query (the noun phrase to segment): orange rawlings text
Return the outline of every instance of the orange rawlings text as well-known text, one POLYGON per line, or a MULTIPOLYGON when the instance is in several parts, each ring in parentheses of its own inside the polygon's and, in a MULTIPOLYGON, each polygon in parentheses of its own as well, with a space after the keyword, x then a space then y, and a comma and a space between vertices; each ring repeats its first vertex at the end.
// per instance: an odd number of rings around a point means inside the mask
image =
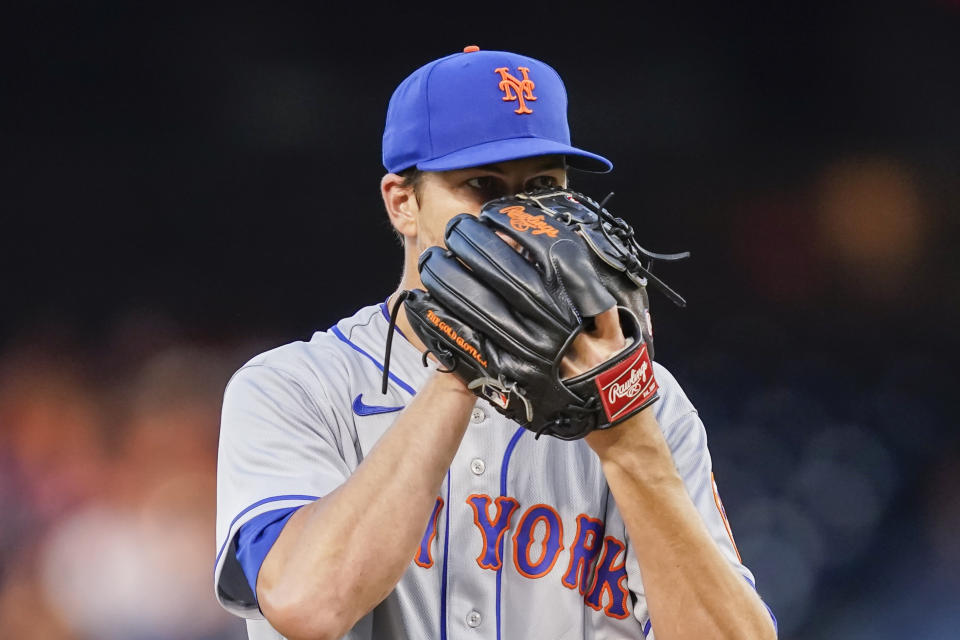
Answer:
POLYGON ((520 232, 524 232, 532 229, 532 235, 546 235, 551 238, 556 238, 558 233, 557 229, 546 222, 544 215, 534 216, 526 212, 524 207, 517 205, 501 208, 500 213, 506 214, 510 219, 511 223, 511 227, 520 232))
POLYGON ((507 67, 496 68, 494 72, 500 74, 501 79, 498 86, 500 90, 504 92, 503 101, 515 101, 519 103, 519 107, 513 111, 518 114, 529 114, 533 112, 526 104, 527 101, 536 101, 537 99, 532 92, 535 87, 534 82, 528 78, 529 68, 525 67, 518 67, 523 79, 519 79, 510 74, 507 67))
POLYGON ((427 309, 427 319, 441 331, 462 350, 472 356, 479 364, 485 368, 487 367, 487 360, 479 353, 478 349, 464 340, 454 329, 435 314, 433 310, 427 309))

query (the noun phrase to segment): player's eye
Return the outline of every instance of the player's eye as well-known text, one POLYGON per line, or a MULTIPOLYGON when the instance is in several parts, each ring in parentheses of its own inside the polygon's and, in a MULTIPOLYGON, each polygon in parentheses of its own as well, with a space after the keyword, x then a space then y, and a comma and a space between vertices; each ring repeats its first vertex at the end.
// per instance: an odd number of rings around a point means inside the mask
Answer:
POLYGON ((526 190, 531 191, 537 189, 558 187, 559 183, 555 177, 550 175, 541 175, 533 178, 526 183, 526 190))
POLYGON ((468 179, 466 183, 471 189, 475 190, 482 201, 485 201, 508 195, 506 187, 503 181, 493 176, 478 176, 473 178, 468 179))

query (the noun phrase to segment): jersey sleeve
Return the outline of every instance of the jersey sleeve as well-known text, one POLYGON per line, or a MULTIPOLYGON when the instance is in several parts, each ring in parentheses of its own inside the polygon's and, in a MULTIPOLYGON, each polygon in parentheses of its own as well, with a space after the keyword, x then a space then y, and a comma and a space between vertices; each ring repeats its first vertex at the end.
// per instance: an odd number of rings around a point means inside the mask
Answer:
MULTIPOLYGON (((743 563, 733 537, 715 482, 705 427, 698 414, 669 371, 657 363, 655 375, 663 391, 664 406, 660 407, 657 415, 662 430, 688 494, 721 553, 735 571, 755 589, 755 580, 753 574, 743 563)), ((655 640, 655 630, 650 621, 637 559, 632 547, 628 542, 628 584, 636 597, 635 615, 643 626, 645 637, 649 640, 655 640)))
POLYGON ((351 472, 343 457, 336 414, 331 410, 320 389, 312 388, 310 392, 289 373, 269 366, 254 364, 240 369, 228 384, 224 395, 218 456, 215 588, 218 601, 230 612, 246 618, 262 618, 252 588, 236 555, 238 532, 246 522, 268 512, 299 507, 325 496, 344 482, 351 472))

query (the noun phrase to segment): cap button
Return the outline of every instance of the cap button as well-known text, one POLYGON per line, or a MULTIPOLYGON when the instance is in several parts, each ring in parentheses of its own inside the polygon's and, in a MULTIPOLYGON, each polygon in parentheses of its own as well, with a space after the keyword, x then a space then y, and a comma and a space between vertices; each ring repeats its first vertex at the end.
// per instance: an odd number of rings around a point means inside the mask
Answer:
POLYGON ((464 46, 463 52, 465 53, 476 52, 480 50, 479 46, 475 45, 469 45, 465 47, 464 46))

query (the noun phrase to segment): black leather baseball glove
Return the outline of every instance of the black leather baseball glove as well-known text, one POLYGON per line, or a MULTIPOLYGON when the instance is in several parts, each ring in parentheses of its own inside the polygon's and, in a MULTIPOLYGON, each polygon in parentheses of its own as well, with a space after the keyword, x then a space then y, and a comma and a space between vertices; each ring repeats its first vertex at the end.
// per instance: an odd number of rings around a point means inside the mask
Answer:
MULTIPOLYGON (((501 198, 486 203, 478 217, 462 213, 451 220, 445 231, 446 249, 432 246, 419 259, 420 276, 426 290, 406 291, 404 304, 413 329, 446 370, 460 377, 478 396, 485 398, 500 412, 539 435, 545 433, 565 440, 580 439, 593 430, 614 426, 656 401, 659 392, 652 368, 652 336, 645 288, 650 281, 658 285, 680 306, 684 300, 650 273, 652 259, 679 259, 689 254, 659 255, 640 249, 629 225, 586 196, 569 190, 550 189, 501 198), (570 379, 560 379, 560 364, 577 335, 592 328, 594 317, 616 306, 628 347, 593 369, 570 379), (498 232, 511 239, 515 247, 502 240, 498 232)), ((388 368, 391 331, 385 364, 388 368)))

